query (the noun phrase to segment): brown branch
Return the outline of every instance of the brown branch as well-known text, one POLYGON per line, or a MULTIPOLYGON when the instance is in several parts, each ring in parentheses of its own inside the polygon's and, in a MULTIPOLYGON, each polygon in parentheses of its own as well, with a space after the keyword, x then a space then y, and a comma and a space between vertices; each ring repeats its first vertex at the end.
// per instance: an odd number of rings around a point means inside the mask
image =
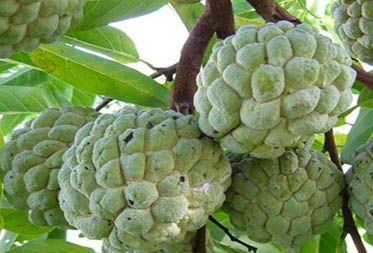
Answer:
POLYGON ((355 70, 357 74, 357 80, 361 81, 363 84, 371 90, 373 90, 373 73, 364 71, 364 70, 357 65, 355 64, 352 65, 352 66, 355 70))
POLYGON ((97 112, 104 108, 105 107, 114 100, 111 98, 107 98, 109 97, 105 98, 104 98, 102 102, 98 105, 95 107, 95 109, 97 112))
MULTIPOLYGON (((348 206, 349 197, 348 193, 346 189, 344 189, 343 194, 343 202, 342 211, 344 219, 344 226, 343 228, 345 232, 343 236, 343 240, 347 233, 350 234, 359 253, 368 253, 361 238, 358 231, 351 212, 348 206)), ((331 159, 336 166, 343 172, 336 145, 334 137, 333 131, 332 129, 325 134, 325 138, 324 147, 328 152, 331 159)))
POLYGON ((176 72, 177 66, 178 65, 177 63, 173 65, 165 68, 155 68, 157 71, 151 75, 149 76, 154 79, 159 77, 163 75, 165 76, 167 81, 173 81, 173 76, 176 72))
POLYGON ((191 32, 182 50, 180 60, 177 69, 175 81, 170 104, 171 109, 187 114, 192 113, 194 109, 193 104, 193 96, 197 89, 196 78, 201 66, 203 57, 209 42, 216 31, 219 38, 224 38, 234 33, 234 22, 233 18, 232 5, 230 0, 210 0, 207 1, 204 13, 191 32))
MULTIPOLYGON (((282 20, 286 20, 294 23, 295 24, 299 24, 303 22, 297 18, 290 13, 284 8, 279 5, 272 0, 247 0, 248 3, 255 8, 256 12, 267 22, 277 22, 282 20)), ((352 66, 357 72, 357 80, 361 81, 364 85, 370 89, 373 89, 373 74, 365 71, 357 65, 352 66)))
POLYGON ((209 220, 221 229, 226 234, 227 234, 231 241, 236 242, 244 246, 248 249, 249 252, 252 251, 255 253, 257 252, 257 248, 253 246, 248 244, 234 236, 229 230, 228 228, 223 225, 212 216, 211 217, 210 215, 209 220))

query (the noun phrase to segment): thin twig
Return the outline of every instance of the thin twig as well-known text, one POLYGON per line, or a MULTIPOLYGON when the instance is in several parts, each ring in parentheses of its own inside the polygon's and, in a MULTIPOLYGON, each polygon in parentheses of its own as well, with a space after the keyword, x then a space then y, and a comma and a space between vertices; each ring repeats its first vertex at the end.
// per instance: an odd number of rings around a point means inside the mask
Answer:
MULTIPOLYGON (((290 13, 284 8, 279 5, 272 0, 247 0, 248 3, 255 8, 257 13, 267 22, 277 22, 282 20, 286 20, 295 23, 293 24, 298 24, 302 23, 302 21, 290 13)), ((361 68, 355 64, 351 67, 353 67, 357 73, 357 80, 361 81, 364 85, 370 89, 373 89, 373 73, 366 72, 361 68)))
POLYGON ((255 253, 257 252, 257 248, 251 245, 250 245, 236 237, 231 233, 229 229, 222 224, 212 216, 211 217, 210 215, 209 220, 221 229, 226 234, 227 234, 231 241, 236 242, 244 246, 248 249, 249 252, 252 251, 255 253))
MULTIPOLYGON (((344 219, 344 228, 343 226, 345 232, 342 236, 343 240, 348 233, 350 234, 359 253, 368 253, 361 238, 358 231, 351 212, 348 206, 349 197, 348 193, 346 189, 344 189, 343 194, 343 202, 342 211, 344 219)), ((333 132, 333 129, 332 129, 325 133, 325 137, 324 148, 327 150, 332 161, 338 168, 340 170, 343 172, 336 145, 333 132)))
POLYGON ((100 111, 101 110, 105 107, 114 100, 111 98, 104 98, 102 102, 98 105, 95 107, 96 112, 97 111, 100 111))

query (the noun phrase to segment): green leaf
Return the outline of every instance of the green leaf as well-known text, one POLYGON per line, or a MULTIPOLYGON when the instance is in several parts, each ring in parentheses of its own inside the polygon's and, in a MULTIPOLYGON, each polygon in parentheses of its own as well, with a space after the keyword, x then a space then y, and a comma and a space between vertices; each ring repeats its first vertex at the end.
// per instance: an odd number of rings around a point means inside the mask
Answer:
POLYGON ((94 250, 89 248, 70 243, 63 240, 53 239, 48 239, 46 240, 34 240, 27 243, 22 246, 13 248, 7 252, 10 253, 38 253, 42 252, 65 253, 94 253, 94 250))
POLYGON ((337 222, 337 218, 335 218, 333 222, 329 228, 327 232, 324 233, 320 236, 319 251, 318 253, 327 253, 336 252, 338 246, 341 239, 341 235, 343 231, 343 226, 337 222))
POLYGON ((7 70, 16 66, 17 66, 16 64, 12 64, 2 61, 0 61, 0 72, 3 72, 7 70))
POLYGON ((154 11, 158 9, 168 3, 168 0, 92 0, 87 2, 84 9, 84 16, 83 20, 79 24, 76 29, 81 30, 89 29, 106 25, 110 23, 131 18, 143 15, 154 11))
POLYGON ((4 230, 0 241, 0 252, 8 252, 8 251, 12 246, 16 240, 17 236, 17 234, 9 231, 4 230))
POLYGON ((373 245, 373 235, 366 233, 363 235, 363 237, 365 241, 366 242, 371 245, 373 245))
POLYGON ((0 129, 0 150, 1 148, 4 144, 4 135, 2 129, 0 129))
POLYGON ((306 243, 302 248, 300 252, 301 253, 319 253, 319 244, 320 238, 318 237, 316 237, 306 243))
POLYGON ((359 98, 358 100, 358 104, 362 107, 373 108, 373 91, 366 87, 364 87, 360 92, 359 98))
POLYGON ((67 34, 61 38, 61 41, 86 48, 106 55, 122 63, 135 62, 139 60, 139 56, 135 45, 133 41, 122 31, 113 27, 106 26, 84 31, 74 31, 67 34))
POLYGON ((3 116, 0 121, 0 128, 5 136, 12 132, 14 128, 18 126, 20 124, 28 117, 33 114, 29 114, 24 113, 20 114, 16 114, 4 115, 3 116))
POLYGON ((6 208, 1 208, 0 210, 4 221, 4 225, 3 228, 9 231, 19 234, 36 235, 48 233, 54 229, 53 227, 39 227, 34 225, 29 222, 28 217, 28 212, 26 211, 19 211, 14 209, 6 208))
POLYGON ((37 87, 29 87, 13 86, 7 87, 9 86, 0 86, 0 113, 7 114, 16 114, 23 113, 38 112, 42 111, 48 107, 47 103, 44 98, 41 89, 37 87))
POLYGON ((71 104, 77 106, 91 106, 94 104, 96 96, 95 95, 82 92, 74 88, 72 92, 71 100, 71 104))
POLYGON ((40 68, 54 76, 72 85, 82 91, 93 94, 103 95, 126 102, 134 103, 139 105, 157 107, 168 105, 169 90, 159 84, 149 77, 133 69, 113 61, 107 60, 91 54, 74 49, 61 43, 54 43, 56 44, 44 45, 30 54, 33 60, 40 68))
POLYGON ((351 164, 353 155, 357 148, 366 142, 372 133, 373 131, 373 126, 372 122, 373 114, 373 109, 367 108, 361 108, 357 119, 347 137, 346 143, 342 151, 341 156, 343 162, 346 163, 351 164))
POLYGON ((183 22, 188 31, 191 31, 199 19, 202 15, 204 11, 204 5, 200 3, 188 4, 180 4, 172 2, 172 6, 178 14, 183 22))
POLYGON ((40 84, 44 82, 48 79, 48 74, 42 71, 25 67, 24 67, 7 77, 4 77, 0 79, 0 85, 11 86, 35 86, 40 84))

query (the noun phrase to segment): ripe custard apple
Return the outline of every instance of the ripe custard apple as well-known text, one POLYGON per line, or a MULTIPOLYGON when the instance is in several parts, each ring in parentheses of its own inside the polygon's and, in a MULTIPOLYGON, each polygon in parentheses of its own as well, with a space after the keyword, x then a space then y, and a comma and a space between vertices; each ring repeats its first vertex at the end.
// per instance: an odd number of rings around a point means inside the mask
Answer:
POLYGON ((227 149, 235 153, 250 153, 254 156, 260 158, 275 158, 284 153, 286 147, 296 146, 299 142, 303 141, 313 134, 325 132, 334 126, 338 116, 348 108, 352 99, 351 87, 356 75, 355 71, 350 67, 351 59, 343 48, 333 43, 326 37, 319 34, 317 29, 307 24, 295 25, 286 21, 282 21, 275 24, 269 23, 263 26, 249 25, 242 26, 237 33, 218 43, 214 46, 212 54, 208 62, 197 78, 198 90, 194 98, 195 106, 200 115, 199 124, 204 133, 220 140, 227 149))
POLYGON ((40 43, 52 43, 57 37, 66 33, 70 27, 79 22, 82 17, 82 13, 85 0, 0 0, 0 58, 5 58, 20 51, 31 51, 38 47, 40 43))
POLYGON ((27 123, 24 128, 15 131, 12 135, 10 141, 6 143, 0 153, 0 167, 5 176, 3 181, 4 185, 4 193, 7 199, 15 208, 29 210, 29 219, 34 225, 45 226, 49 225, 64 228, 69 227, 59 206, 58 201, 58 195, 59 187, 57 177, 59 171, 63 163, 62 156, 67 149, 72 143, 75 135, 80 127, 96 118, 98 114, 91 108, 72 107, 61 109, 48 109, 39 116, 27 123))
POLYGON ((64 165, 58 177, 61 188, 59 198, 61 207, 68 222, 89 238, 96 239, 108 238, 112 247, 123 250, 143 250, 150 252, 183 241, 187 233, 195 231, 206 223, 209 215, 221 206, 225 199, 224 193, 230 182, 231 169, 230 164, 219 145, 201 133, 193 116, 187 116, 171 111, 163 111, 159 109, 141 110, 127 107, 113 115, 101 115, 95 122, 85 125, 76 136, 74 144, 64 155, 64 165))
POLYGON ((224 207, 230 216, 232 224, 238 228, 246 231, 249 238, 260 243, 270 242, 281 245, 290 252, 295 251, 314 236, 327 230, 331 223, 335 214, 342 204, 342 193, 344 185, 343 175, 332 162, 327 159, 323 154, 307 149, 295 149, 286 151, 281 157, 273 159, 260 159, 252 157, 245 158, 238 163, 233 163, 233 177, 232 184, 227 193, 227 201, 224 207))
POLYGON ((353 57, 356 57, 366 63, 373 64, 373 0, 339 0, 332 6, 332 15, 335 20, 335 28, 345 47, 353 57))
POLYGON ((373 235, 373 137, 369 141, 356 152, 353 161, 352 166, 346 175, 346 179, 350 196, 349 203, 352 210, 363 222, 365 229, 366 227, 367 232, 373 235))

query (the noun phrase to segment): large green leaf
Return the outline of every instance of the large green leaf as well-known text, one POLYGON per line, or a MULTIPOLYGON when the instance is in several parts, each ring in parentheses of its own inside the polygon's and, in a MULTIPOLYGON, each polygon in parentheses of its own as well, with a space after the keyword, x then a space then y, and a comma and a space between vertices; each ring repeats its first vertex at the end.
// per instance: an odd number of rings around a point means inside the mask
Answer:
POLYGON ((34 225, 29 222, 28 217, 28 212, 26 211, 20 211, 13 209, 6 208, 2 208, 0 209, 4 222, 3 228, 9 231, 19 234, 36 235, 48 233, 54 229, 53 227, 39 227, 34 225))
POLYGON ((373 114, 373 108, 361 108, 359 115, 354 125, 348 135, 346 143, 343 149, 341 154, 343 163, 351 164, 353 155, 357 148, 366 142, 372 133, 373 131, 373 126, 372 122, 373 114))
POLYGON ((95 95, 82 92, 79 90, 74 88, 72 92, 71 100, 71 104, 77 106, 92 106, 94 103, 96 97, 95 95))
POLYGON ((152 79, 133 69, 113 61, 108 60, 73 48, 60 43, 48 45, 44 45, 30 54, 33 60, 38 67, 58 78, 72 85, 80 90, 88 93, 108 96, 126 102, 133 103, 145 106, 165 106, 168 104, 169 90, 152 79))
POLYGON ((13 131, 13 129, 21 123, 28 117, 33 114, 21 113, 23 114, 15 114, 3 115, 3 116, 0 121, 0 130, 3 132, 4 136, 8 135, 9 133, 13 131))
POLYGON ((81 46, 88 49, 101 53, 113 58, 122 63, 135 62, 139 60, 139 56, 135 45, 133 41, 122 31, 113 27, 107 26, 84 31, 74 31, 67 34, 60 39, 63 41, 75 45, 81 46))
POLYGON ((364 87, 360 92, 358 103, 361 107, 364 107, 373 108, 373 91, 366 87, 364 87))
POLYGON ((16 64, 12 64, 2 61, 0 61, 0 73, 5 71, 11 68, 16 66, 16 64))
POLYGON ((84 9, 84 19, 80 23, 76 29, 84 30, 102 26, 110 23, 126 19, 135 17, 149 13, 158 9, 164 5, 168 3, 168 0, 89 0, 84 9))
POLYGON ((8 86, 0 86, 0 114, 16 114, 23 113, 38 112, 42 111, 48 107, 48 105, 43 95, 41 88, 37 87, 8 86))
POLYGON ((189 31, 191 31, 200 17, 202 16, 204 9, 204 5, 198 2, 199 3, 189 4, 184 4, 172 3, 172 6, 178 14, 186 27, 189 31))
POLYGON ((1 148, 4 144, 4 135, 2 129, 0 129, 0 150, 1 148))
POLYGON ((24 67, 15 72, 7 77, 4 77, 0 79, 0 85, 13 86, 35 86, 40 84, 44 82, 48 79, 48 74, 42 71, 25 67, 24 67))
POLYGON ((48 239, 46 240, 34 240, 27 243, 22 246, 13 248, 7 252, 10 253, 39 253, 43 252, 47 253, 51 252, 56 253, 95 253, 93 249, 92 249, 67 242, 63 240, 53 239, 48 239))
POLYGON ((341 233, 342 235, 343 230, 342 221, 337 221, 341 218, 337 216, 334 220, 333 224, 331 224, 328 230, 320 236, 319 248, 319 252, 317 253, 326 253, 337 252, 338 247, 340 247, 341 233))

